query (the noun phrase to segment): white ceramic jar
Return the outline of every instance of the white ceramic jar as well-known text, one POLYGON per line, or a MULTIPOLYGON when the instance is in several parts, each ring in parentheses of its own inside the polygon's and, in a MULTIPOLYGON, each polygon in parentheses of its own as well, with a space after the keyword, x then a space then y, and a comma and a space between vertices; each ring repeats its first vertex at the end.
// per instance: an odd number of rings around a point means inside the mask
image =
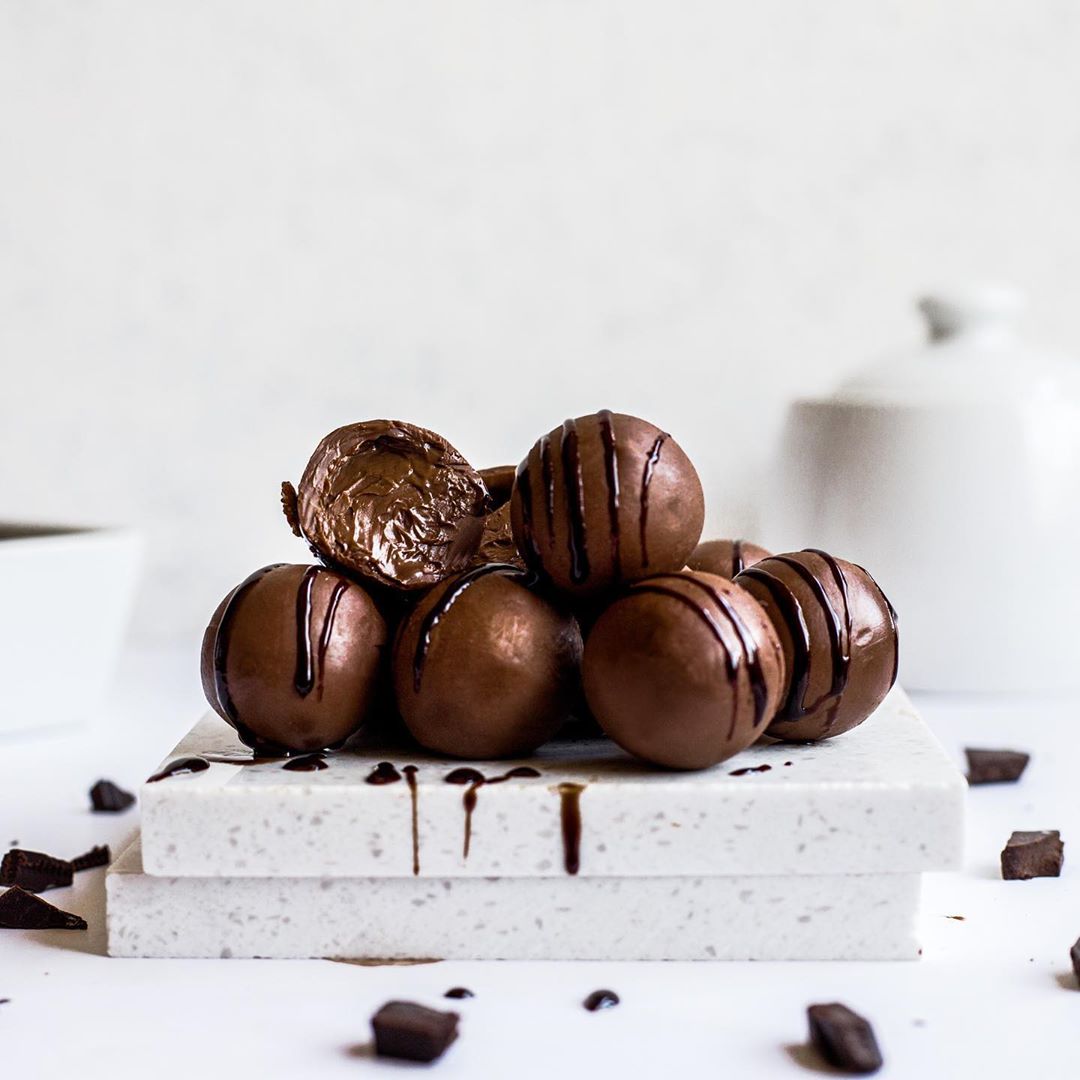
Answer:
POLYGON ((1038 691, 1080 686, 1080 369, 1080 362, 1030 346, 1019 337, 1015 324, 1024 302, 1016 292, 996 286, 935 295, 920 302, 930 328, 928 345, 911 354, 893 356, 845 384, 830 399, 798 401, 790 410, 773 491, 781 493, 766 509, 766 538, 778 549, 815 545, 867 566, 900 612, 902 679, 908 687, 952 691, 1038 691))

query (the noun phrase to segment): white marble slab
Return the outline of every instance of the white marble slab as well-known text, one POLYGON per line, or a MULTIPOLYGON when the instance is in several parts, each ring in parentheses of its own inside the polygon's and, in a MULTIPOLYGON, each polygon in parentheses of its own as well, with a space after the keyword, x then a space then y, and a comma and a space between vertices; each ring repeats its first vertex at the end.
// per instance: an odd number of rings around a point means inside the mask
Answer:
POLYGON ((143 874, 137 842, 112 867, 107 876, 109 954, 118 957, 332 957, 354 959, 701 960, 916 959, 916 922, 920 881, 918 874, 687 877, 673 878, 284 878, 280 879, 166 877, 143 874))
MULTIPOLYGON (((415 858, 421 877, 561 877, 567 874, 560 784, 581 784, 580 877, 913 873, 959 865, 966 783, 898 688, 865 724, 837 739, 815 745, 759 744, 714 769, 696 773, 673 773, 642 766, 609 743, 552 744, 527 762, 459 763, 415 752, 338 752, 324 772, 285 772, 280 763, 240 766, 214 762, 204 773, 177 775, 142 787, 143 854, 146 871, 155 874, 230 877, 411 877, 415 858), (515 764, 535 764, 543 776, 480 787, 467 859, 464 854, 465 788, 444 782, 452 768, 473 763, 488 777, 502 773, 515 764), (379 760, 418 766, 415 804, 405 781, 377 787, 364 781, 379 760)), ((238 752, 242 749, 230 727, 212 715, 202 720, 165 761, 181 756, 238 752)))

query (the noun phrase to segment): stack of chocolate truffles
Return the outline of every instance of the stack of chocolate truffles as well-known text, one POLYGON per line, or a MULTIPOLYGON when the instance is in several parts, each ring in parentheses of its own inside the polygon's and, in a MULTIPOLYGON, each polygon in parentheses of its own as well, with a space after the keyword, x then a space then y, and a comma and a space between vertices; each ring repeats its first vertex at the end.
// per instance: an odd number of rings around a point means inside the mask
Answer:
POLYGON ((281 485, 285 520, 316 561, 268 565, 247 576, 216 606, 204 636, 200 673, 210 709, 141 788, 142 835, 111 867, 108 879, 109 950, 114 956, 331 957, 364 960, 481 959, 914 959, 921 874, 960 865, 965 783, 895 683, 900 658, 896 613, 866 569, 817 548, 775 555, 748 541, 701 538, 705 498, 694 466, 672 436, 638 417, 605 411, 565 422, 537 440, 519 465, 476 470, 441 435, 405 422, 378 420, 341 427, 320 441, 297 484, 281 485))

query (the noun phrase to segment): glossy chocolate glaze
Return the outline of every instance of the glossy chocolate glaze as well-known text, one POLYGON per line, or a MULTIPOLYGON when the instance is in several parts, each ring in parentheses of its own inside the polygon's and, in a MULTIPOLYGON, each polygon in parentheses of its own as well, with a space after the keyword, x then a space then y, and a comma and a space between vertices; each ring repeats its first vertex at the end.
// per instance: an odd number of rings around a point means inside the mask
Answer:
POLYGON ((146 783, 152 783, 161 781, 175 775, 197 773, 209 769, 209 763, 204 757, 189 756, 176 759, 165 766, 157 773, 148 778, 146 783))

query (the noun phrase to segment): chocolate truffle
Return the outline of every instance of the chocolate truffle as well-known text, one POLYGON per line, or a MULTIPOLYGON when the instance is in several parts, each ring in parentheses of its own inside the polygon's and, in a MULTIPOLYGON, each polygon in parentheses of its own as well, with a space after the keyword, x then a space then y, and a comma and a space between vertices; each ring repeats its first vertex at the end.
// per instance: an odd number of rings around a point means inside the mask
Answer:
POLYGON ((524 562, 519 553, 513 537, 510 515, 510 500, 516 470, 514 466, 501 466, 479 471, 487 489, 489 512, 484 520, 480 546, 474 561, 475 565, 486 563, 508 563, 524 568, 524 562))
POLYGON ((772 554, 764 548, 751 542, 738 539, 734 540, 719 539, 701 542, 686 561, 686 568, 706 572, 732 580, 741 571, 772 554))
POLYGON ((398 590, 426 588, 469 566, 479 546, 488 495, 483 480, 454 447, 436 433, 400 421, 374 420, 342 427, 327 435, 316 448, 295 491, 288 483, 283 485, 283 504, 288 521, 325 563, 398 590))
POLYGON ((366 590, 334 571, 323 567, 277 564, 258 570, 226 597, 217 608, 203 638, 201 665, 203 689, 212 708, 235 728, 243 742, 263 753, 300 753, 337 746, 363 724, 376 700, 387 639, 386 624, 366 590))
POLYGON ((567 718, 575 700, 581 653, 581 634, 574 619, 528 587, 529 574, 511 565, 490 564, 476 567, 438 587, 422 599, 400 629, 394 648, 393 677, 399 711, 412 734, 427 749, 462 758, 496 758, 528 754, 552 736, 567 718))
POLYGON ((898 638, 895 612, 875 581, 862 568, 814 549, 772 556, 741 572, 734 582, 751 593, 762 604, 776 628, 784 650, 788 673, 783 702, 767 734, 791 741, 814 741, 838 735, 860 724, 877 708, 895 682, 898 662, 898 638))
POLYGON ((767 615, 753 597, 729 581, 710 574, 689 571, 655 576, 634 583, 599 617, 586 642, 583 664, 584 691, 589 707, 607 734, 627 751, 655 764, 682 769, 700 769, 727 759, 752 743, 766 729, 781 699, 785 668, 780 642, 767 615))
POLYGON ((607 411, 567 421, 540 439, 519 466, 511 504, 511 519, 516 543, 527 564, 573 596, 589 596, 608 590, 619 582, 681 568, 699 540, 704 516, 703 492, 696 471, 677 443, 666 433, 642 419, 607 411))

